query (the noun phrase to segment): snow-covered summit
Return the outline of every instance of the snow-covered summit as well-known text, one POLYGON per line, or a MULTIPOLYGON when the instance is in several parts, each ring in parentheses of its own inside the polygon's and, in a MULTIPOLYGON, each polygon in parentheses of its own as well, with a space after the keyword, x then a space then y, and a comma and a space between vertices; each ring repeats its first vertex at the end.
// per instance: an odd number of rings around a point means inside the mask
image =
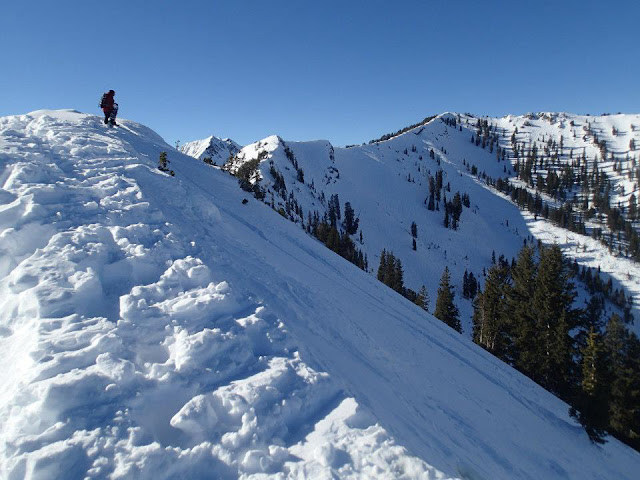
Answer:
POLYGON ((238 144, 229 138, 221 139, 213 136, 204 139, 188 142, 180 146, 179 149, 184 154, 201 160, 206 157, 211 158, 213 164, 218 165, 224 164, 228 159, 236 154, 242 148, 238 144))
MULTIPOLYGON (((0 477, 7 478, 538 478, 633 478, 640 468, 640 455, 614 440, 598 448, 567 414, 567 405, 328 250, 285 219, 239 190, 235 179, 169 147, 149 128, 123 119, 119 128, 107 130, 98 117, 66 111, 42 111, 27 115, 0 118, 0 436, 0 477), (165 175, 156 168, 160 151, 166 151, 176 177, 165 175)), ((306 146, 292 146, 297 157, 306 146)), ((333 149, 322 142, 312 148, 333 149)))

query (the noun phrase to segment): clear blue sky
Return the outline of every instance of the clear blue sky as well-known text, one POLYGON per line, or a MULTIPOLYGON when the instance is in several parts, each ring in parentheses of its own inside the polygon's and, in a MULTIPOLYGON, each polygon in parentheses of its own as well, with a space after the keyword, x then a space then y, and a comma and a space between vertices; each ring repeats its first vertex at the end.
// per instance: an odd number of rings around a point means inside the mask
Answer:
POLYGON ((97 114, 100 93, 113 87, 120 106, 120 116, 146 124, 171 143, 214 135, 233 138, 243 145, 274 133, 290 140, 330 139, 336 145, 362 142, 447 110, 493 115, 555 110, 583 113, 640 112, 640 0, 594 1, 457 0, 453 1, 304 0, 154 1, 130 0, 92 1, 11 0, 3 2, 0 17, 0 116, 23 113, 42 108, 70 108, 97 114))

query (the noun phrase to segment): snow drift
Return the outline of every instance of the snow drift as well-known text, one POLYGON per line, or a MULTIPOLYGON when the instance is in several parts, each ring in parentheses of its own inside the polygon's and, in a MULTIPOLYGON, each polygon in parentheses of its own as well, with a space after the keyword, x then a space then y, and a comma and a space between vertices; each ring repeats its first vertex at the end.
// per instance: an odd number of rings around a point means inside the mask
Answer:
POLYGON ((568 406, 326 248, 261 203, 243 194, 232 177, 172 149, 147 127, 123 119, 118 129, 106 129, 97 117, 70 111, 42 111, 0 119, 0 474, 4 478, 268 478, 633 478, 640 469, 640 455, 614 440, 601 447, 592 445, 583 430, 567 415, 568 406), (156 169, 159 152, 167 150, 175 178, 156 169))

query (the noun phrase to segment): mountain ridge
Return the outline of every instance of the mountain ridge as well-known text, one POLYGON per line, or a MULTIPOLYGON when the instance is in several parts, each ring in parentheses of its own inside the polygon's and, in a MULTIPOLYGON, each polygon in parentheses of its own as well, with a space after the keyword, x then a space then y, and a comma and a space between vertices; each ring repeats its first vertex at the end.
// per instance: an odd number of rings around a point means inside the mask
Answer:
MULTIPOLYGON (((238 189, 236 179, 176 151, 143 126, 122 119, 120 129, 107 130, 96 116, 51 111, 0 119, 0 156, 3 184, 0 223, 5 267, 0 285, 2 304, 0 351, 2 383, 8 387, 0 397, 2 436, 0 469, 8 477, 169 478, 173 476, 243 478, 314 476, 404 478, 537 478, 561 475, 584 478, 632 478, 640 463, 637 453, 613 439, 601 448, 593 445, 567 412, 567 405, 341 258, 332 254, 294 225, 238 189), (157 157, 166 150, 175 178, 157 170, 157 157), (37 243, 25 241, 38 231, 37 243)), ((299 161, 306 147, 287 143, 299 161)), ((282 149, 291 176, 298 174, 282 149)), ((329 145, 320 144, 324 150, 330 167, 329 145)))
MULTIPOLYGON (((365 233, 363 245, 355 244, 368 255, 370 271, 377 268, 379 255, 383 248, 395 250, 404 265, 408 286, 417 291, 423 282, 420 277, 425 271, 432 280, 427 287, 434 300, 437 285, 434 280, 441 272, 431 271, 425 261, 418 259, 417 269, 411 267, 421 250, 442 246, 453 241, 454 261, 466 263, 465 268, 454 267, 453 278, 460 294, 462 290, 461 280, 466 267, 478 277, 489 267, 492 254, 514 258, 523 241, 534 241, 533 227, 537 237, 563 244, 559 239, 573 239, 564 246, 565 254, 594 269, 599 269, 614 278, 614 285, 623 288, 635 301, 632 310, 637 318, 640 301, 640 284, 626 274, 639 271, 636 264, 602 251, 589 238, 564 231, 507 205, 496 205, 495 195, 508 201, 508 197, 488 191, 485 176, 495 179, 515 174, 515 162, 503 157, 496 160, 493 143, 485 149, 475 148, 468 138, 475 135, 477 118, 448 112, 431 118, 429 122, 407 129, 401 134, 383 141, 345 149, 332 146, 329 141, 287 142, 276 136, 271 136, 243 148, 237 157, 227 163, 227 169, 234 173, 245 163, 262 155, 259 166, 248 182, 263 185, 269 197, 264 200, 277 209, 282 208, 287 216, 300 224, 308 225, 308 213, 318 211, 321 217, 327 210, 327 202, 332 194, 338 194, 343 203, 349 201, 358 213, 358 202, 373 205, 386 201, 376 198, 378 186, 393 176, 402 175, 419 188, 396 184, 387 190, 399 190, 398 195, 386 209, 387 215, 400 220, 391 228, 399 233, 390 232, 389 227, 369 218, 361 221, 361 230, 365 233), (442 217, 425 214, 429 175, 433 177, 440 168, 456 189, 445 193, 449 201, 456 191, 468 190, 475 208, 486 205, 480 221, 492 216, 481 232, 477 221, 469 230, 465 223, 473 209, 463 209, 459 232, 441 232, 442 217), (472 231, 487 239, 492 248, 475 245, 455 245, 464 230, 472 231), (367 177, 367 169, 376 167, 381 162, 387 164, 387 172, 371 182, 355 176, 367 177), (413 221, 418 225, 417 255, 412 253, 409 226, 413 221), (346 157, 352 165, 344 187, 337 177, 346 157), (428 228, 430 235, 437 233, 440 239, 421 245, 420 230, 428 228), (368 233, 372 228, 376 231, 385 231, 385 235, 367 245, 368 233), (460 117, 464 122, 457 122, 457 128, 448 127, 445 122, 460 117), (285 147, 289 149, 298 167, 286 156, 285 147), (282 182, 293 189, 284 193, 280 190, 282 182), (465 260, 465 255, 479 259, 476 263, 465 260), (505 213, 503 218, 497 218, 493 211, 505 213), (278 178, 275 189, 272 165, 278 178), (483 201, 474 202, 475 191, 483 201), (384 237, 390 233, 395 237, 390 241, 384 237), (469 255, 468 247, 479 252, 469 255), (589 253, 595 257, 585 262, 589 253), (364 191, 365 199, 357 199, 364 191), (504 241, 510 235, 514 237, 511 241, 504 241), (304 182, 298 182, 302 173, 304 182), (293 195, 296 205, 289 199, 293 195)), ((514 127, 534 120, 534 114, 519 117, 504 116, 505 130, 512 121, 511 132, 501 135, 508 140, 514 127)), ((567 124, 573 119, 588 118, 563 113, 546 116, 556 118, 562 116, 567 124)), ((640 115, 622 116, 625 122, 640 120, 640 115)), ((463 316, 470 318, 470 305, 463 305, 463 316)), ((589 155, 599 152, 599 148, 589 145, 589 155)), ((469 333, 471 328, 467 321, 465 330, 469 333)), ((503 145, 502 151, 508 151, 508 145, 503 145)), ((369 216, 377 216, 379 212, 373 211, 369 216)))

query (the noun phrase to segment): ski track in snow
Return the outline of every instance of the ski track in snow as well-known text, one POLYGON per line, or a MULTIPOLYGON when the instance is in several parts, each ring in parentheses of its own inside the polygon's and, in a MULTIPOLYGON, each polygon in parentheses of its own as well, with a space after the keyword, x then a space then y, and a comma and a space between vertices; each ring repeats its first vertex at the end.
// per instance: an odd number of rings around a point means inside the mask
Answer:
POLYGON ((633 478, 640 468, 639 455, 613 439, 603 447, 592 446, 583 431, 568 415, 566 405, 371 278, 329 251, 253 198, 246 206, 235 179, 175 151, 148 128, 123 119, 121 128, 105 129, 98 117, 67 111, 40 111, 0 120, 0 478, 336 478, 431 479, 452 478, 633 478), (168 151, 175 179, 156 169, 159 151, 168 151))

